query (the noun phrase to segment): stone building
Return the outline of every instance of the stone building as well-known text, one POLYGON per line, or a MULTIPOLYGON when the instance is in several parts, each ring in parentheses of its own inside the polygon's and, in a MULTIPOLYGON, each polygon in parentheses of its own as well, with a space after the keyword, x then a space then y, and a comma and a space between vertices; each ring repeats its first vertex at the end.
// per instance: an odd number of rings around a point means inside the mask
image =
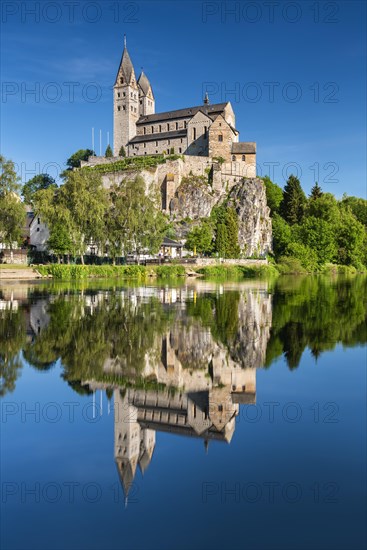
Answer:
POLYGON ((207 93, 202 105, 159 113, 155 113, 155 100, 151 84, 143 71, 137 79, 125 42, 124 49, 114 85, 113 115, 114 121, 114 156, 118 157, 123 146, 128 157, 141 156, 174 152, 178 154, 208 157, 221 157, 227 162, 247 163, 252 165, 256 163, 256 144, 252 142, 239 142, 239 132, 235 126, 235 115, 230 102, 210 105, 207 93))

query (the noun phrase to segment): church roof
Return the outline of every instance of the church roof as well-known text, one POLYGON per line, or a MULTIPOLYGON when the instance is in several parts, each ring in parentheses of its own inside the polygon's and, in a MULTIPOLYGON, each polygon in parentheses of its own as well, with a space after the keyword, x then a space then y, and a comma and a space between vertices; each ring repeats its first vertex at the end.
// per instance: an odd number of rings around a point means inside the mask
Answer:
POLYGON ((147 77, 143 71, 142 71, 139 77, 138 82, 138 83, 142 90, 145 96, 146 95, 147 95, 149 91, 150 90, 153 95, 152 87, 147 77))
POLYGON ((256 153, 256 143, 254 142, 236 142, 238 143, 233 142, 232 144, 232 148, 231 152, 235 154, 246 154, 256 153))
POLYGON ((135 75, 133 66, 127 49, 125 45, 123 52, 118 72, 117 74, 115 84, 116 82, 117 84, 118 78, 121 74, 125 79, 127 83, 129 83, 131 79, 132 75, 135 75))
POLYGON ((129 143, 137 143, 150 141, 161 140, 169 139, 182 138, 187 136, 187 129, 181 129, 181 130, 166 132, 154 133, 150 134, 138 135, 131 139, 129 143))
POLYGON ((171 111, 153 114, 140 117, 136 124, 138 125, 150 123, 159 121, 172 120, 179 118, 188 118, 194 116, 198 111, 202 111, 205 114, 209 116, 213 114, 219 114, 223 112, 228 103, 229 102, 224 103, 203 105, 192 107, 171 111))

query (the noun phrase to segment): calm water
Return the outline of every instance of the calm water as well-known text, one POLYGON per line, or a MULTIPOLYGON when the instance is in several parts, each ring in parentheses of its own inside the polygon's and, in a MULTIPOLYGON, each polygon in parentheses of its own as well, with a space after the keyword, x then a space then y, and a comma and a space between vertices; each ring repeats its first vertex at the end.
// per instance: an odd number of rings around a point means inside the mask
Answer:
POLYGON ((0 366, 2 371, 1 408, 1 547, 9 549, 129 549, 304 548, 357 549, 366 547, 365 517, 367 281, 364 277, 349 279, 281 278, 277 283, 249 282, 239 284, 199 282, 183 285, 78 287, 11 284, 0 286, 0 366))

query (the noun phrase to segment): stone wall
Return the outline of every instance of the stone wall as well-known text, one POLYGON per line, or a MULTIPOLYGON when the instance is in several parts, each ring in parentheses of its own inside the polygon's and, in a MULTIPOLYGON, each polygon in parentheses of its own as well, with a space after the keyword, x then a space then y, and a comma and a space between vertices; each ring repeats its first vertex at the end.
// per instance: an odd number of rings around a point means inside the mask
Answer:
POLYGON ((23 249, 17 249, 13 250, 7 249, 2 249, 0 252, 0 263, 6 264, 27 265, 27 250, 23 249))

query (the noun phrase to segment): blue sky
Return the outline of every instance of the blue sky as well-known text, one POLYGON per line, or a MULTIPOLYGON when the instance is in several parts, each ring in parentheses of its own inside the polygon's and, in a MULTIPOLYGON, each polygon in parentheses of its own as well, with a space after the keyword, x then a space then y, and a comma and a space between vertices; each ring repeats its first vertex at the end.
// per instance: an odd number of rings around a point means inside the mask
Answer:
POLYGON ((79 148, 91 147, 91 127, 95 128, 96 150, 99 154, 99 131, 102 130, 102 151, 106 149, 108 132, 112 144, 112 87, 123 49, 123 36, 126 32, 129 52, 137 73, 143 67, 153 86, 157 112, 201 104, 205 88, 209 89, 211 102, 231 101, 234 108, 241 141, 257 141, 259 175, 270 174, 282 187, 289 173, 297 173, 307 193, 317 179, 324 190, 341 197, 343 192, 366 197, 366 6, 364 2, 270 1, 219 2, 215 1, 178 2, 58 1, 4 1, 2 5, 1 65, 2 90, 1 107, 1 153, 16 162, 21 179, 25 181, 37 173, 47 171, 55 176, 64 168, 66 159, 79 148))

